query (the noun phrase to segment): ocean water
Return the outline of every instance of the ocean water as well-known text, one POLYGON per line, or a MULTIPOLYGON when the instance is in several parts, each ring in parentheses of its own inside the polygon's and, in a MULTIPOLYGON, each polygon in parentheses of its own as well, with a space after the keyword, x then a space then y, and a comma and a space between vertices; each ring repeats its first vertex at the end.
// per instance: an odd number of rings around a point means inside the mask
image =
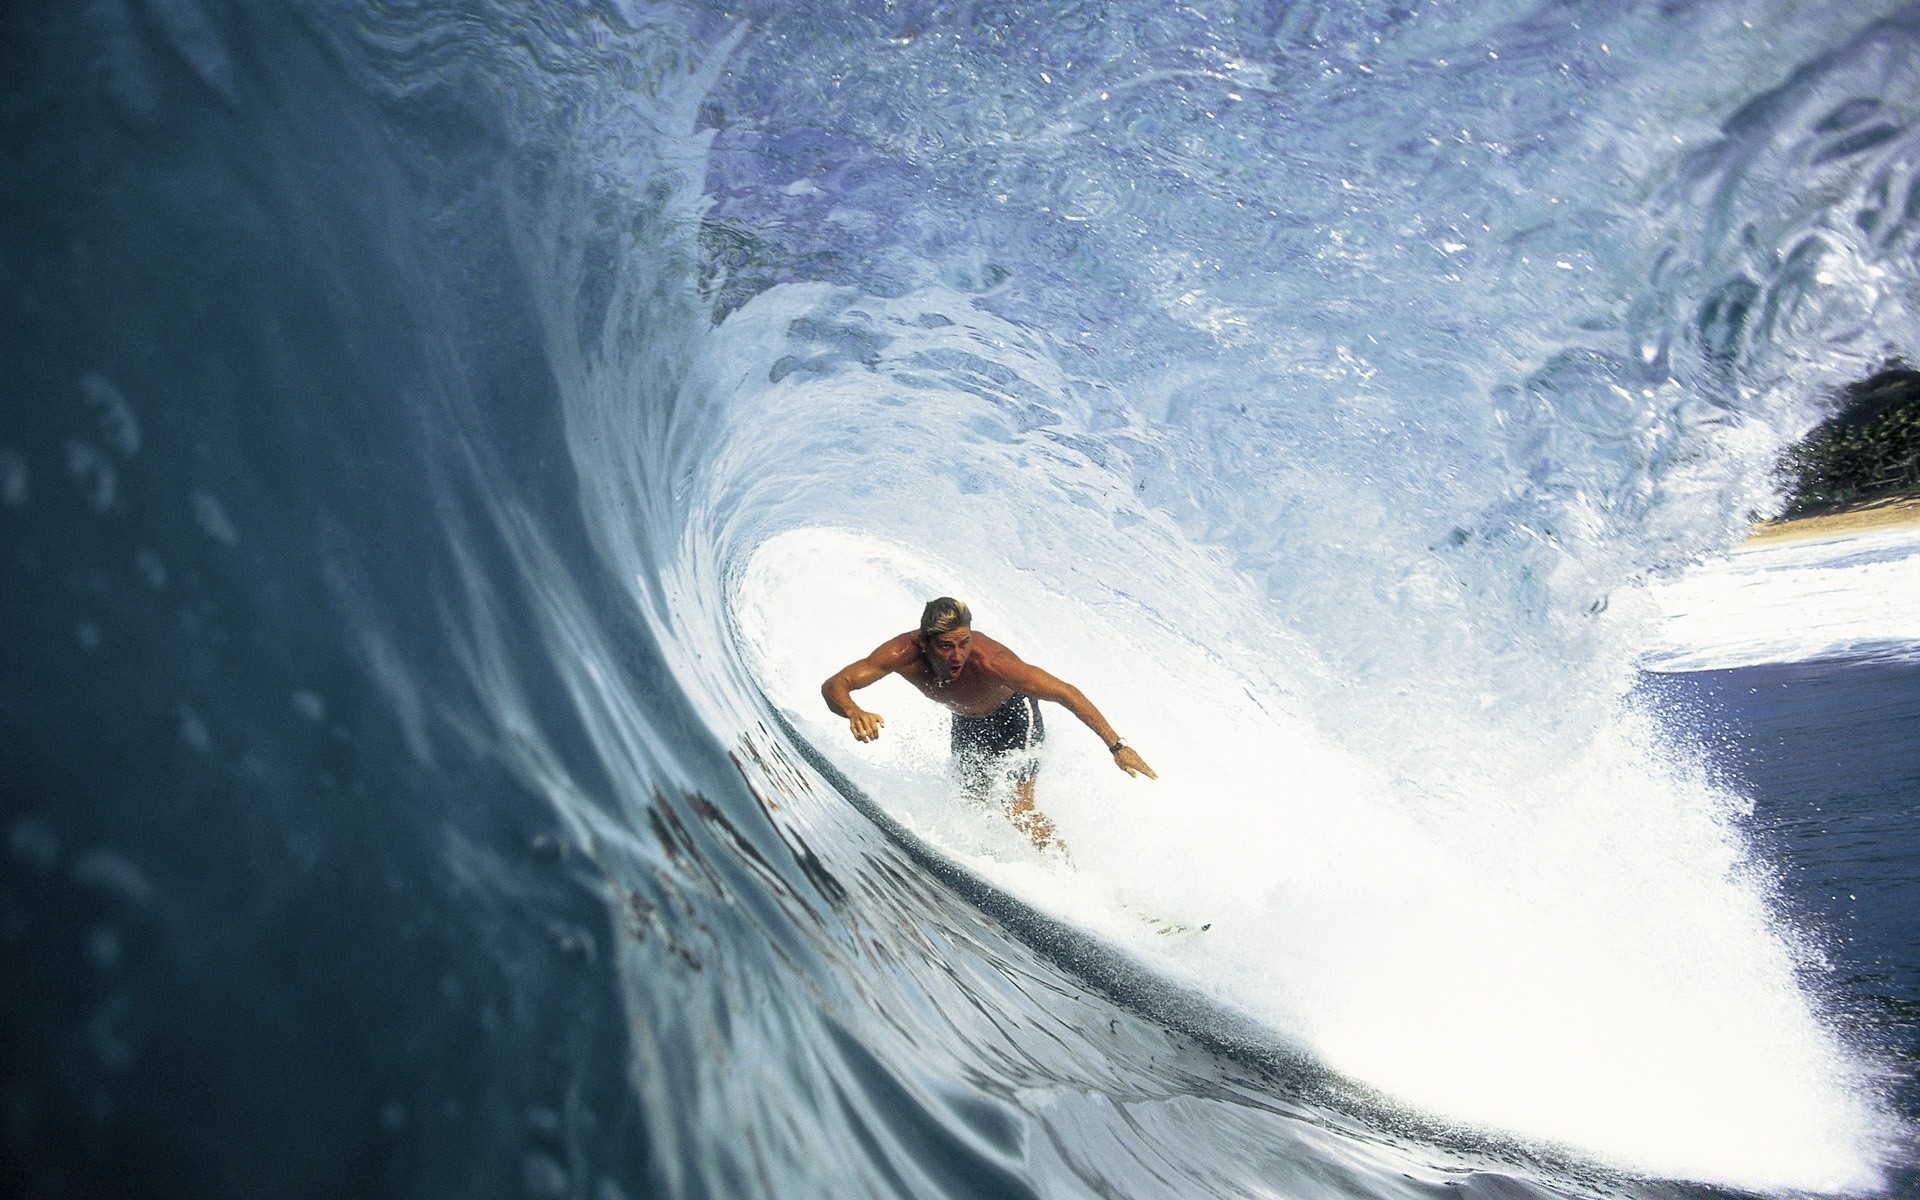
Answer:
POLYGON ((1822 396, 1920 343, 1920 10, 1893 4, 790 4, 93 0, 9 6, 0 43, 0 557, 3 1003, 0 1136, 7 1192, 24 1195, 1659 1197, 1912 1194, 1919 992, 1916 541, 1906 533, 1727 553, 1781 499, 1771 463, 1822 416, 1822 396), (1069 853, 1041 854, 947 782, 941 713, 890 681, 866 693, 887 734, 862 747, 819 704, 820 680, 907 626, 935 593, 967 597, 980 627, 1086 691, 1161 775, 1130 781, 1064 712, 1050 719, 1039 794, 1069 853))
POLYGON ((1920 639, 1911 635, 1915 572, 1920 566, 1920 531, 1907 529, 1750 548, 1704 565, 1663 586, 1664 635, 1643 662, 1654 669, 1641 692, 1682 737, 1701 747, 1726 786, 1753 801, 1745 829, 1774 871, 1777 902, 1813 946, 1835 1023, 1881 1047, 1898 1110, 1916 1111, 1920 1029, 1915 1020, 1914 948, 1920 929, 1920 876, 1912 868, 1920 781, 1920 744, 1910 735, 1920 717, 1920 639))

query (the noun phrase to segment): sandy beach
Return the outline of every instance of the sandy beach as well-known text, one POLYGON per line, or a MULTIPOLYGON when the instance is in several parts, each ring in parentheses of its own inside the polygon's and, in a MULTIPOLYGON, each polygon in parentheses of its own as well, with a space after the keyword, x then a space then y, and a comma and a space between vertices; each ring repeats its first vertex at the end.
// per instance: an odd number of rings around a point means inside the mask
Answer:
POLYGON ((1754 526, 1744 546, 1749 547, 1774 544, 1786 541, 1836 537, 1904 526, 1920 526, 1920 496, 1898 496, 1828 512, 1794 518, 1762 522, 1754 526))

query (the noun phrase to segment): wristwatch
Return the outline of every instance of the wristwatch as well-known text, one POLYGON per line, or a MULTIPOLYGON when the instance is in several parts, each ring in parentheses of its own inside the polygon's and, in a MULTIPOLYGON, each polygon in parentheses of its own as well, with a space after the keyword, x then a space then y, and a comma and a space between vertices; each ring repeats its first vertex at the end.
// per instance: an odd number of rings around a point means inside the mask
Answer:
POLYGON ((1121 750, 1127 748, 1127 744, 1124 738, 1117 738, 1109 747, 1110 754, 1116 754, 1121 750))

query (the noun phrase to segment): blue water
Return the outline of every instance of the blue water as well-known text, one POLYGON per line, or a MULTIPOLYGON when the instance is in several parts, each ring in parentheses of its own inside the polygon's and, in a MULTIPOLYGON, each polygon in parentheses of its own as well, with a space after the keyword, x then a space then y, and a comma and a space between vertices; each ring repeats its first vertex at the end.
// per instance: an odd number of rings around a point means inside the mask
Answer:
POLYGON ((1770 464, 1821 416, 1820 396, 1915 346, 1920 11, 1890 3, 1232 5, 409 3, 36 0, 7 8, 0 40, 0 796, 0 1162, 9 1195, 1656 1197, 1911 1193, 1914 1092, 1912 645, 1871 634, 1877 667, 1833 657, 1650 678, 1661 582, 1724 553, 1779 497, 1770 464), (876 687, 890 734, 861 748, 818 706, 817 684, 946 591, 969 598, 981 628, 1086 689, 1162 777, 1129 782, 1069 720, 1052 722, 1039 796, 1073 858, 1040 856, 947 789, 934 710, 876 687), (1176 942, 1140 918, 1212 926, 1176 942))
POLYGON ((1920 1052, 1916 939, 1920 937, 1920 882, 1913 868, 1920 823, 1920 746, 1910 734, 1920 719, 1920 666, 1840 659, 1648 677, 1648 691, 1679 726, 1703 744, 1732 787, 1755 800, 1749 827, 1779 875, 1784 905, 1823 950, 1825 985, 1853 1035, 1888 1048, 1899 1107, 1910 1114, 1920 1107, 1915 1064, 1920 1052))

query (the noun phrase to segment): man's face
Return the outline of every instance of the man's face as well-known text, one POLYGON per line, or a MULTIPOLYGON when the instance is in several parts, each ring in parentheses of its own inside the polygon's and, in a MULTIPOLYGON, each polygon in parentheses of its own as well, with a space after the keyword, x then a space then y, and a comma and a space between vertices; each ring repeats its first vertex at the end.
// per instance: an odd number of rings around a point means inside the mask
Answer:
POLYGON ((972 635, 969 627, 961 626, 947 632, 927 635, 926 641, 928 658, 942 682, 951 682, 958 675, 970 656, 972 635))

